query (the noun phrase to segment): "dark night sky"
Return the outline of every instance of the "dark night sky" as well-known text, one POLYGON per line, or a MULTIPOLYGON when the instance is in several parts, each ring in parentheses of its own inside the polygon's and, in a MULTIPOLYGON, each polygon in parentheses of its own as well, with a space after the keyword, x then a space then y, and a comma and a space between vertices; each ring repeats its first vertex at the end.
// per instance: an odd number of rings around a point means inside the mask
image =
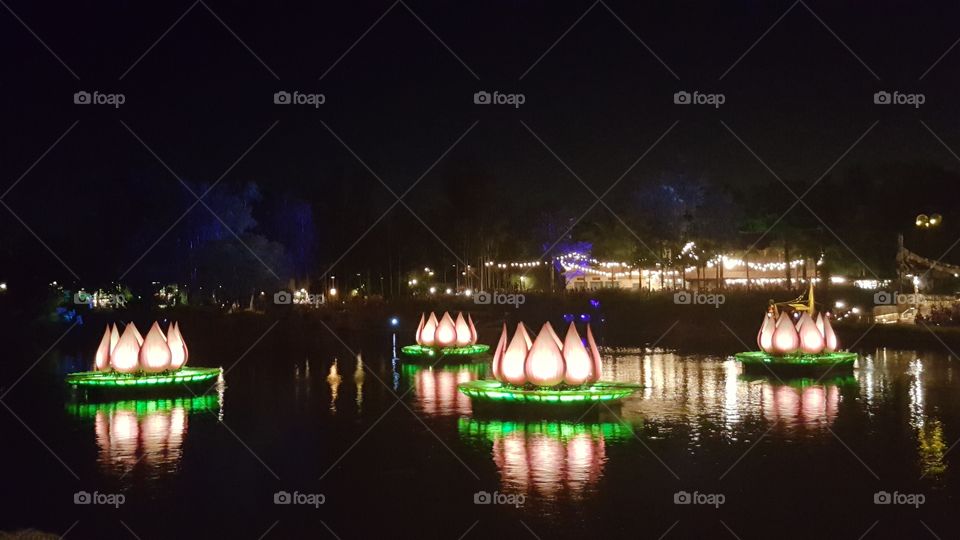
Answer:
MULTIPOLYGON (((184 188, 120 123, 125 121, 176 173, 193 182, 212 182, 276 121, 276 127, 231 170, 223 185, 255 181, 266 191, 289 192, 316 204, 318 213, 342 199, 350 204, 349 219, 322 234, 321 259, 332 260, 394 202, 392 197, 324 127, 325 122, 392 188, 401 193, 475 121, 477 125, 407 197, 414 211, 430 214, 428 193, 464 182, 498 194, 505 203, 478 211, 504 213, 522 230, 532 210, 545 201, 566 198, 586 209, 594 199, 524 127, 524 122, 597 192, 602 192, 676 120, 680 123, 606 198, 623 199, 642 182, 667 170, 706 175, 746 196, 761 191, 782 192, 784 210, 794 199, 722 125, 726 123, 785 181, 799 191, 826 171, 875 121, 880 123, 838 164, 837 173, 853 166, 918 161, 956 171, 958 163, 921 122, 960 152, 957 91, 960 47, 919 78, 959 37, 957 3, 853 2, 732 2, 707 6, 702 2, 613 2, 598 4, 564 35, 591 4, 546 2, 407 2, 429 30, 399 3, 320 80, 320 76, 392 5, 388 2, 242 5, 214 0, 196 5, 151 49, 191 3, 73 3, 56 6, 12 0, 7 4, 71 69, 67 69, 7 10, 0 10, 0 107, 5 131, 0 188, 6 190, 75 120, 80 122, 3 200, 80 275, 102 278, 129 266, 131 253, 144 250, 191 203, 184 188), (124 93, 128 102, 119 108, 73 105, 72 94, 79 90, 124 93), (325 93, 328 102, 319 108, 273 105, 276 90, 325 93), (924 93, 927 102, 919 108, 875 105, 871 96, 879 90, 924 93), (719 108, 673 105, 674 91, 723 92, 727 102, 719 108), (525 93, 523 107, 475 106, 471 96, 479 90, 525 93), (138 209, 106 227, 112 238, 84 234, 85 224, 130 204, 138 209), (165 203, 128 188, 131 182, 159 182, 179 208, 157 208, 165 203), (790 12, 732 69, 728 68, 790 8, 790 12), (617 16, 665 62, 666 68, 618 21, 617 16), (370 203, 360 206, 344 192, 362 192, 370 203), (531 69, 526 71, 563 34, 564 38, 531 69), (431 30, 466 64, 467 68, 432 34, 431 30)), ((4 261, 27 259, 55 275, 64 271, 5 209, 0 209, 0 224, 26 253, 4 253, 4 261)), ((443 237, 444 223, 429 223, 443 237)), ((383 241, 379 231, 366 241, 383 241)))

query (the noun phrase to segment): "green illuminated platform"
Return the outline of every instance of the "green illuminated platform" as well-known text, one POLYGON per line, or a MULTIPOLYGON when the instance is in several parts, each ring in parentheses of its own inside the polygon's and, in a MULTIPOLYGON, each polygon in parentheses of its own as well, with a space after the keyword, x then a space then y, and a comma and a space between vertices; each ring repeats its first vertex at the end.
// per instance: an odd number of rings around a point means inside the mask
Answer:
POLYGON ((446 347, 442 348, 416 345, 409 345, 401 348, 401 353, 405 356, 409 358, 439 359, 445 357, 460 357, 460 358, 477 356, 485 354, 489 351, 490 346, 483 344, 476 344, 463 347, 446 347))
POLYGON ((90 420, 95 419, 98 413, 104 413, 111 414, 117 412, 126 411, 135 413, 137 417, 142 417, 157 413, 169 412, 177 408, 182 408, 189 412, 206 410, 215 411, 219 408, 219 397, 215 394, 205 394, 196 396, 149 400, 127 400, 102 403, 68 403, 65 408, 72 414, 77 417, 90 420))
POLYGON ((556 408, 581 407, 590 407, 598 403, 615 404, 642 387, 638 385, 612 382, 600 382, 575 388, 559 389, 528 389, 509 385, 493 380, 476 380, 459 384, 458 389, 473 400, 475 405, 484 406, 532 406, 556 408))
POLYGON ((838 369, 845 370, 852 369, 855 362, 858 358, 858 354, 850 352, 838 352, 814 354, 805 354, 799 353, 779 356, 760 351, 736 353, 735 358, 742 363, 745 369, 766 368, 788 370, 817 370, 838 369))
POLYGON ((222 368, 185 367, 178 370, 151 374, 143 373, 125 374, 114 372, 95 371, 74 373, 66 375, 66 382, 71 388, 85 393, 118 395, 123 394, 136 395, 170 393, 188 393, 195 387, 205 390, 222 374, 222 368))

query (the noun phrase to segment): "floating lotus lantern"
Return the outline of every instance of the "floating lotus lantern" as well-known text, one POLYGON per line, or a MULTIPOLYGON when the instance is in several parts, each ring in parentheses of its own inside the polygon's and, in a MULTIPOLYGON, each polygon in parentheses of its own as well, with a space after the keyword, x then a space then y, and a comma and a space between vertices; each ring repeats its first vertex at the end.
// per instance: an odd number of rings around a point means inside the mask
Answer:
POLYGON ((171 323, 166 336, 156 321, 144 338, 132 322, 127 324, 121 335, 115 324, 107 326, 94 356, 94 371, 69 374, 66 381, 74 388, 93 389, 103 389, 121 387, 154 387, 198 383, 212 380, 221 373, 221 368, 185 368, 189 353, 177 322, 171 323))
POLYGON ((858 356, 854 353, 838 351, 839 345, 828 314, 818 313, 814 319, 812 306, 801 306, 806 309, 798 310, 799 315, 795 323, 785 310, 778 311, 774 306, 765 314, 757 336, 757 341, 760 351, 739 353, 735 357, 746 365, 767 365, 818 366, 831 367, 844 366, 851 367, 858 356))
POLYGON ((444 355, 473 355, 485 353, 489 350, 489 345, 477 344, 477 332, 471 316, 464 317, 462 313, 458 313, 455 319, 446 311, 439 319, 432 311, 428 317, 422 313, 416 332, 416 345, 405 346, 400 350, 406 355, 412 357, 444 355))
POLYGON ((531 339, 525 325, 520 322, 512 338, 508 337, 505 324, 493 356, 491 370, 495 380, 469 381, 458 386, 462 392, 474 399, 486 401, 558 403, 588 403, 594 401, 618 400, 638 389, 636 385, 599 381, 602 370, 601 358, 589 324, 586 329, 586 344, 572 322, 569 326, 565 337, 562 341, 548 322, 544 324, 535 339, 531 339))

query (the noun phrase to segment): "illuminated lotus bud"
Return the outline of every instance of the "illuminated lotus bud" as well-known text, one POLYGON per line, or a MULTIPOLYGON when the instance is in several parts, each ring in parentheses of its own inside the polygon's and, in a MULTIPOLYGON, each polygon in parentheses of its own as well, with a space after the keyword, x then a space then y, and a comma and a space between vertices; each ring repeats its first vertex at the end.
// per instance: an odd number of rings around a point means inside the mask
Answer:
POLYGON ((435 335, 438 323, 435 314, 431 312, 431 315, 426 322, 420 334, 420 344, 424 346, 433 346, 435 343, 435 335))
POLYGON ((134 324, 133 329, 133 331, 136 339, 137 339, 139 346, 143 347, 142 346, 144 341, 144 337, 142 336, 134 324))
POLYGON ((186 365, 189 359, 189 350, 186 343, 185 339, 182 334, 179 324, 175 322, 177 331, 184 350, 184 358, 183 365, 186 365))
POLYGON ((110 357, 110 364, 115 371, 122 373, 130 373, 135 372, 138 368, 138 363, 140 348, 139 342, 136 336, 136 330, 135 326, 131 321, 126 327, 110 357))
POLYGON ((452 345, 456 342, 457 337, 455 324, 448 312, 445 312, 438 325, 435 336, 436 346, 445 347, 452 345))
POLYGON ((565 363, 565 368, 564 381, 567 385, 576 386, 584 384, 590 377, 594 369, 593 361, 583 344, 573 322, 571 322, 563 343, 562 353, 565 363))
POLYGON ((823 333, 825 345, 824 350, 827 352, 835 352, 839 347, 839 343, 829 320, 829 316, 823 317, 823 333))
POLYGON ((591 374, 587 382, 593 383, 599 380, 602 374, 602 360, 592 332, 590 324, 588 322, 587 329, 587 342, 593 364, 591 374))
POLYGON ((810 354, 818 354, 824 350, 824 339, 813 320, 808 313, 803 313, 800 319, 800 327, 798 332, 800 340, 800 349, 803 353, 810 354))
POLYGON ((528 350, 524 336, 523 324, 519 322, 517 330, 502 356, 500 363, 500 370, 503 380, 511 384, 518 386, 522 386, 526 381, 525 368, 525 361, 527 356, 528 350))
POLYGON ((757 340, 758 345, 761 350, 768 353, 772 352, 773 335, 776 325, 773 316, 773 314, 768 312, 765 316, 758 335, 757 340))
POLYGON ((139 361, 143 370, 149 373, 155 373, 164 371, 170 368, 172 357, 170 349, 158 324, 154 322, 149 331, 140 350, 139 357, 139 361))
POLYGON ((110 336, 110 354, 112 354, 119 340, 119 333, 115 323, 111 325, 110 336))
POLYGON ((421 336, 425 323, 425 315, 423 312, 416 331, 416 341, 418 345, 423 345, 421 338, 421 336))
POLYGON ((471 337, 470 345, 476 344, 478 338, 476 329, 472 320, 472 318, 468 313, 468 318, 467 320, 470 331, 471 337))
POLYGON ((816 320, 816 325, 821 335, 824 335, 824 330, 823 315, 822 313, 818 313, 816 320))
POLYGON ((108 369, 109 365, 110 347, 110 336, 111 334, 109 325, 106 326, 105 332, 97 349, 95 356, 94 366, 96 370, 101 371, 108 369))
POLYGON ((465 319, 463 318, 462 313, 458 313, 455 324, 456 340, 457 346, 463 347, 471 344, 471 333, 470 328, 465 319))
POLYGON ((170 369, 176 370, 182 368, 186 361, 186 353, 180 332, 176 322, 174 322, 169 329, 167 337, 167 342, 171 355, 170 369))
POLYGON ((501 369, 501 363, 507 344, 507 330, 506 325, 504 322, 501 335, 496 346, 492 362, 492 372, 496 380, 504 381, 501 369))
POLYGON ((558 348, 562 351, 563 347, 563 342, 556 333, 552 327, 552 325, 546 325, 547 328, 551 337, 554 341, 558 348))
POLYGON ((551 335, 552 330, 548 321, 541 329, 528 353, 525 365, 525 372, 528 382, 544 387, 555 386, 564 380, 564 361, 561 351, 551 335))
POLYGON ((525 327, 521 321, 518 325, 518 329, 517 331, 521 336, 524 341, 527 351, 532 347, 532 341, 525 327))
POLYGON ((779 355, 790 354, 796 352, 800 345, 800 341, 799 336, 790 318, 785 312, 782 312, 778 320, 773 334, 772 345, 772 352, 779 355))

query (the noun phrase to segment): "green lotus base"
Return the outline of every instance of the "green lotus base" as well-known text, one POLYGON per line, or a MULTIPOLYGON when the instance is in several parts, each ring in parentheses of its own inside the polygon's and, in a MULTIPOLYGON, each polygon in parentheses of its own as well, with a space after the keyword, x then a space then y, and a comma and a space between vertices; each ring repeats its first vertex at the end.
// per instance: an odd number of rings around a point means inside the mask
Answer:
POLYGON ((124 374, 116 372, 104 371, 79 372, 66 375, 66 383, 73 389, 86 392, 120 394, 147 394, 187 392, 190 387, 208 386, 214 383, 222 372, 222 368, 185 367, 178 370, 158 373, 144 373, 124 374))
POLYGON ((838 352, 814 354, 808 354, 798 353, 780 356, 760 351, 739 352, 734 356, 746 368, 766 366, 770 368, 805 369, 829 369, 833 368, 852 369, 854 363, 858 357, 857 353, 847 352, 838 352))
POLYGON ((404 356, 412 358, 438 358, 452 356, 467 357, 485 354, 489 351, 490 346, 483 344, 475 344, 463 347, 434 347, 418 345, 409 345, 401 348, 401 352, 404 356))
POLYGON ((125 411, 134 412, 138 418, 157 413, 168 412, 180 407, 189 412, 207 410, 216 411, 219 407, 219 397, 215 394, 205 394, 196 396, 171 398, 167 399, 128 400, 116 401, 105 403, 68 403, 65 409, 75 416, 85 419, 95 419, 98 413, 112 413, 125 411))
POLYGON ((620 441, 632 439, 639 428, 620 422, 574 422, 567 420, 550 420, 528 421, 506 420, 483 420, 461 417, 458 421, 458 430, 462 438, 484 440, 491 443, 516 435, 524 437, 531 436, 543 436, 564 442, 570 441, 585 435, 595 439, 603 439, 607 441, 620 441))
POLYGON ((459 384, 458 389, 477 403, 544 405, 548 406, 591 405, 597 402, 611 403, 619 401, 642 387, 638 385, 603 381, 579 387, 564 389, 543 388, 531 389, 517 387, 493 380, 476 380, 459 384))

